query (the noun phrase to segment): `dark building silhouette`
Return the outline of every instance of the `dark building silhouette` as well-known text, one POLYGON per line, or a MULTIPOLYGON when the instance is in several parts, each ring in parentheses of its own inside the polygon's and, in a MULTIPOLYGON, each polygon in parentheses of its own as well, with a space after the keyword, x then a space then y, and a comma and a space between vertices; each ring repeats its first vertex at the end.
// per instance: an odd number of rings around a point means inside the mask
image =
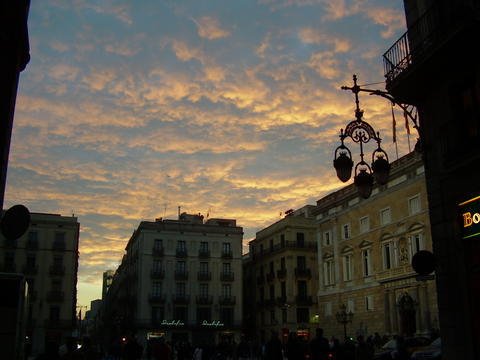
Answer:
POLYGON ((436 272, 440 326, 445 359, 480 359, 480 244, 479 227, 480 217, 480 199, 475 199, 480 193, 480 62, 473 52, 480 40, 480 0, 449 1, 445 0, 404 0, 405 11, 408 30, 384 55, 386 88, 399 102, 416 106, 419 113, 420 136, 424 157, 434 255, 437 261, 436 272))

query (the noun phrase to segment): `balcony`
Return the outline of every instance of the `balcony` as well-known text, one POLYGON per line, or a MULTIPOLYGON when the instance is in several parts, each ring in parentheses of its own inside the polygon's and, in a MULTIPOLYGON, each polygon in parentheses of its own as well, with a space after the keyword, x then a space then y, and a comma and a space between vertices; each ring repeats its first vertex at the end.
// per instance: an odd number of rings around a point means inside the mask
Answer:
POLYGON ((54 241, 52 245, 52 250, 57 251, 64 251, 66 250, 66 246, 65 241, 54 241))
POLYGON ((64 292, 62 291, 56 290, 52 290, 47 293, 47 301, 50 302, 63 302, 64 300, 64 292))
POLYGON ((312 275, 311 274, 311 270, 308 268, 295 268, 295 277, 298 278, 305 278, 310 279, 312 275))
POLYGON ((164 256, 164 250, 163 246, 154 246, 152 249, 152 255, 155 256, 160 257, 164 256))
POLYGON ((233 257, 233 252, 230 250, 222 250, 221 257, 223 259, 232 259, 233 257))
POLYGON ((300 295, 302 296, 296 296, 296 302, 297 306, 312 306, 313 304, 313 300, 312 296, 300 295))
POLYGON ((197 280, 202 281, 210 281, 211 279, 211 272, 210 272, 201 271, 197 273, 197 280))
POLYGON ((188 305, 190 301, 190 296, 185 294, 175 294, 177 295, 173 295, 172 302, 175 304, 181 304, 188 305))
POLYGON ((49 274, 53 276, 63 276, 65 273, 65 266, 61 265, 54 265, 50 266, 49 274))
POLYGON ((213 296, 209 295, 197 295, 196 298, 196 304, 201 305, 211 305, 213 302, 213 296))
POLYGON ((66 320, 54 319, 56 320, 48 319, 50 320, 45 320, 44 324, 46 329, 73 329, 75 323, 71 320, 66 320))
MULTIPOLYGON (((429 9, 414 22, 410 25, 406 33, 399 38, 383 55, 384 71, 386 80, 387 90, 397 79, 402 78, 413 69, 416 65, 424 63, 431 58, 431 55, 435 53, 446 44, 451 43, 454 47, 448 50, 449 56, 443 56, 444 60, 450 59, 455 56, 463 61, 462 54, 455 54, 455 47, 456 43, 473 44, 476 35, 475 15, 478 20, 478 10, 475 6, 464 1, 459 2, 458 6, 449 6, 449 2, 436 2, 434 1, 429 9)), ((429 63, 432 71, 439 71, 429 63)), ((445 66, 453 66, 451 62, 443 64, 445 66)))
POLYGON ((24 265, 22 270, 23 274, 28 275, 36 275, 38 272, 38 266, 36 265, 24 265))
POLYGON ((175 270, 174 277, 175 280, 180 280, 180 281, 184 280, 188 280, 188 272, 184 270, 175 270))
POLYGON ((201 259, 211 258, 210 257, 210 251, 207 249, 200 249, 198 253, 198 257, 201 259))
POLYGON ((285 279, 286 277, 287 272, 286 268, 282 268, 282 269, 277 270, 277 278, 280 279, 285 279))
POLYGON ((223 296, 223 295, 219 297, 219 305, 228 306, 230 306, 235 305, 236 301, 236 300, 235 296, 223 296))
POLYGON ((274 272, 270 272, 266 274, 266 278, 267 282, 272 282, 275 278, 275 274, 274 272))
POLYGON ((230 271, 231 272, 222 272, 220 275, 220 280, 223 281, 234 281, 234 273, 230 271))
POLYGON ((7 262, 9 263, 5 263, 1 265, 0 266, 0 271, 5 272, 16 272, 16 265, 15 263, 7 262))
POLYGON ((165 271, 162 269, 152 269, 150 273, 151 280, 152 279, 163 279, 165 276, 165 271))
POLYGON ((149 302, 153 304, 161 304, 165 303, 165 295, 159 294, 150 294, 149 297, 149 302))
POLYGON ((188 254, 187 255, 187 250, 182 248, 177 248, 176 251, 176 257, 179 258, 186 258, 188 254))

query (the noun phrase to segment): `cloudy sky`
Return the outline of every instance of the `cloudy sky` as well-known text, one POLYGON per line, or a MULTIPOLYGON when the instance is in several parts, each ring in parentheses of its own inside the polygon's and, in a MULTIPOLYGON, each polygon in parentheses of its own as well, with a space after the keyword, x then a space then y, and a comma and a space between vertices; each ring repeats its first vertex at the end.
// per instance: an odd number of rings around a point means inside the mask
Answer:
MULTIPOLYGON (((16 109, 5 200, 5 208, 21 202, 33 212, 49 212, 77 216, 81 225, 78 304, 86 305, 101 294, 101 272, 117 267, 130 235, 142 220, 153 220, 157 217, 176 218, 178 205, 185 212, 236 219, 245 232, 245 243, 252 239, 257 231, 278 220, 285 210, 309 204, 342 186, 335 176, 332 161, 340 129, 355 117, 353 93, 340 90, 340 85, 352 85, 352 74, 358 74, 360 84, 371 84, 369 88, 384 89, 382 55, 406 30, 402 1, 360 0, 128 0, 68 1, 32 1, 29 16, 31 61, 21 74, 16 109)), ((391 160, 396 160, 396 150, 392 140, 391 106, 387 100, 362 93, 360 99, 367 120, 379 131, 391 160)), ((398 152, 400 156, 409 151, 400 113, 397 118, 398 152)), ((352 145, 353 154, 358 157, 358 149, 352 145)))

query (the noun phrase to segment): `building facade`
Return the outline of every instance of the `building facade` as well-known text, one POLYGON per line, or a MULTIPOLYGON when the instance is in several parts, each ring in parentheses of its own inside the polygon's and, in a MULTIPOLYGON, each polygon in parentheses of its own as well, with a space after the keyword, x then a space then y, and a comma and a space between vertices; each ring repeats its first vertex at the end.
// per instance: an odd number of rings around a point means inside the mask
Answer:
POLYGON ((74 216, 69 217, 53 214, 31 213, 30 226, 26 233, 19 240, 11 241, 1 237, 0 258, 1 263, 0 272, 21 273, 26 277, 28 284, 27 335, 27 343, 30 348, 31 354, 38 354, 44 352, 46 342, 53 342, 59 345, 64 343, 66 337, 71 336, 76 326, 76 309, 79 231, 80 225, 74 216))
POLYGON ((158 219, 154 222, 142 221, 129 240, 121 263, 115 274, 103 304, 104 321, 106 332, 110 339, 130 333, 134 333, 139 341, 146 347, 150 338, 163 337, 170 342, 187 341, 193 344, 208 343, 217 343, 222 340, 238 342, 241 331, 242 309, 242 273, 241 268, 243 229, 237 226, 234 219, 209 219, 205 222, 202 216, 182 213, 177 220, 168 220, 158 219))
POLYGON ((480 278, 480 238, 478 228, 479 224, 463 223, 463 214, 478 214, 480 187, 480 65, 471 48, 479 41, 480 9, 480 0, 460 0, 455 2, 444 0, 404 0, 407 32, 391 46, 383 56, 385 65, 386 89, 401 103, 414 105, 418 108, 420 136, 424 157, 434 255, 438 264, 436 274, 443 351, 446 358, 476 359, 480 358, 480 278))
POLYGON ((439 326, 435 284, 433 277, 419 281, 411 265, 412 256, 419 251, 432 249, 424 169, 420 154, 411 153, 392 163, 389 182, 384 186, 374 188, 371 197, 365 200, 358 195, 355 185, 350 185, 317 201, 315 212, 318 223, 318 271, 321 275, 319 279, 318 304, 319 323, 328 335, 343 339, 345 330, 344 325, 337 320, 336 314, 342 312, 340 308, 343 304, 347 313, 352 313, 352 321, 346 324, 347 336, 371 335, 377 332, 382 335, 426 335, 439 326))
POLYGON ((316 249, 316 225, 311 213, 314 206, 306 205, 300 209, 288 211, 285 217, 264 229, 256 233, 256 238, 249 243, 249 253, 244 262, 244 271, 250 282, 245 284, 245 303, 247 307, 245 320, 249 327, 248 332, 251 337, 262 342, 269 340, 271 331, 279 333, 283 341, 287 340, 289 332, 295 332, 307 341, 314 334, 315 322, 316 297, 318 280, 316 249))

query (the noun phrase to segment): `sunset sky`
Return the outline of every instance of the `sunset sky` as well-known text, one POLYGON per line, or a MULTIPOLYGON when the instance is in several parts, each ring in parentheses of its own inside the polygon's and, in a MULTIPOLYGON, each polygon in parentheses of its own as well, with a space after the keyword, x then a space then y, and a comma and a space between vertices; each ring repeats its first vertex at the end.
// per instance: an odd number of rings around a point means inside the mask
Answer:
MULTIPOLYGON (((280 219, 281 213, 309 204, 344 185, 336 178, 332 163, 334 150, 339 144, 338 131, 355 118, 353 93, 339 89, 343 85, 352 86, 352 74, 358 74, 359 83, 370 88, 384 89, 382 55, 406 30, 402 1, 296 0, 211 0, 63 1, 43 0, 31 2, 28 22, 31 60, 20 76, 5 198, 5 208, 21 203, 32 211, 77 216, 81 226, 78 305, 87 305, 101 294, 102 271, 117 268, 129 237, 142 220, 153 221, 156 217, 176 218, 179 205, 184 212, 234 219, 243 227, 245 245, 261 229, 280 219)), ((378 130, 391 160, 396 160, 396 150, 392 140, 392 120, 390 102, 364 93, 359 96, 366 120, 378 130)), ((398 155, 404 155, 409 150, 402 114, 397 112, 398 155)), ((354 156, 358 160, 358 147, 348 142, 354 156)))

